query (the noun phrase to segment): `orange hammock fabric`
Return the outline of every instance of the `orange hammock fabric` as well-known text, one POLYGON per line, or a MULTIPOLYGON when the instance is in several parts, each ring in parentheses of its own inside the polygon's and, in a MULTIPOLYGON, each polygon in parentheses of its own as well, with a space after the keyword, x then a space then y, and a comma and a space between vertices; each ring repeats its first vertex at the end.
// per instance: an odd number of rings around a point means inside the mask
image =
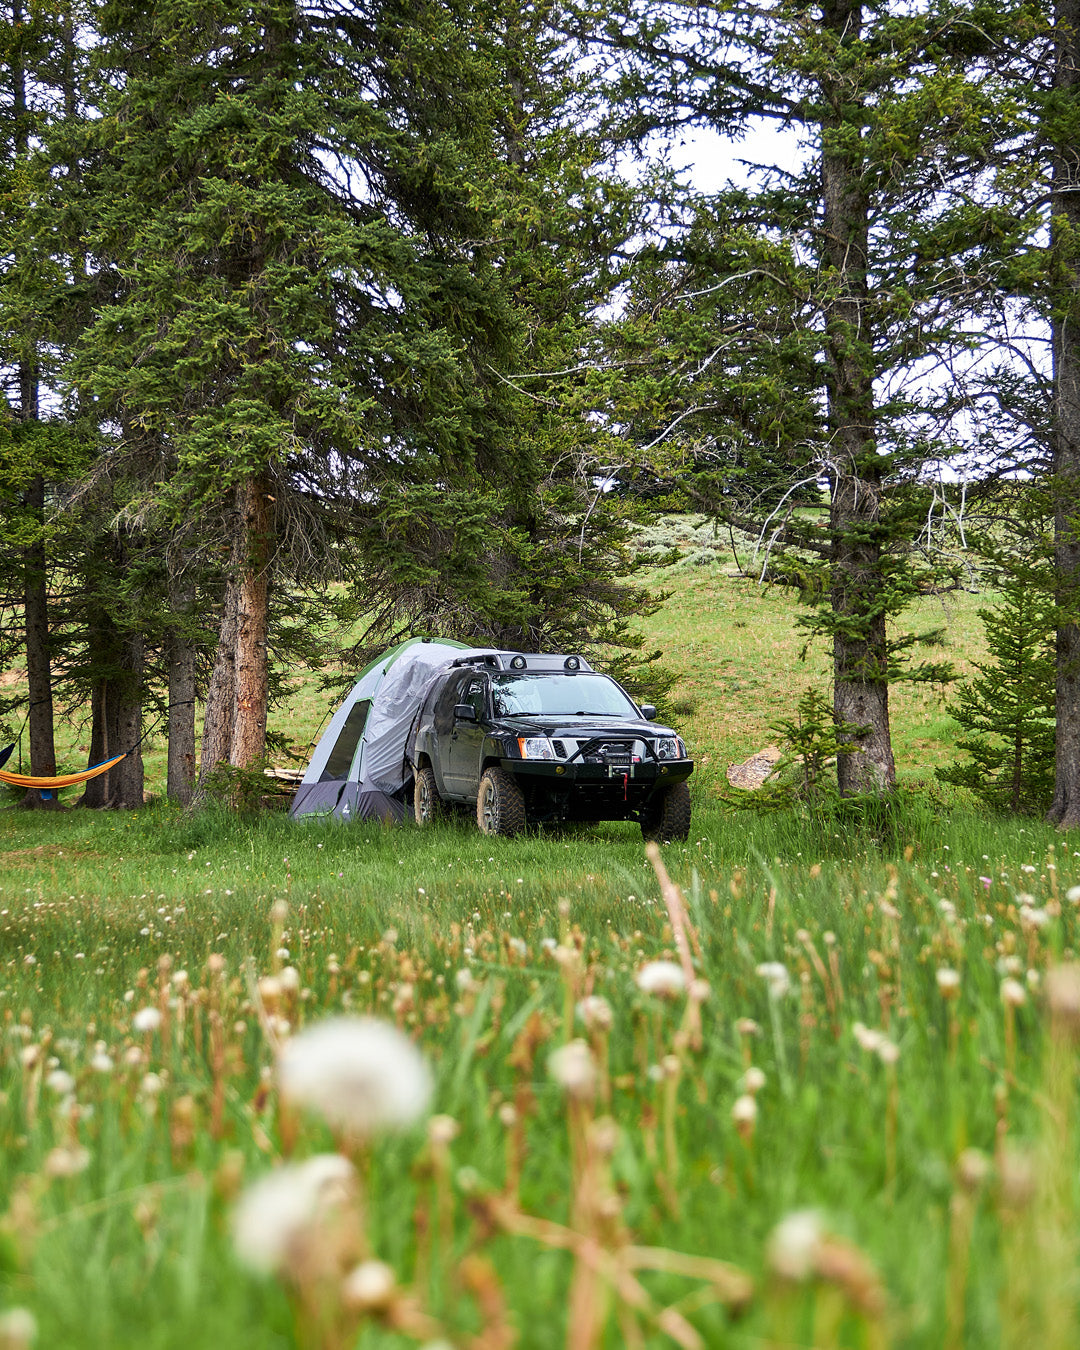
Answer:
POLYGON ((58 789, 83 783, 106 772, 125 758, 127 751, 102 763, 81 772, 52 777, 21 775, 0 770, 0 782, 16 787, 48 789, 58 789))

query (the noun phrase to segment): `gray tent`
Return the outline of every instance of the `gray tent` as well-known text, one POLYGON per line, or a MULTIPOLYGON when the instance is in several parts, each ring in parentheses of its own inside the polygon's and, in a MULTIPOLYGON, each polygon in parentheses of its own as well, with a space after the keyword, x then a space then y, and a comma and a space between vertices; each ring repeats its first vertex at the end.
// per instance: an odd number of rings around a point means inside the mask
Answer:
POLYGON ((362 671, 352 691, 337 710, 316 747, 290 809, 290 816, 331 816, 346 820, 375 817, 386 820, 401 820, 407 815, 411 772, 405 758, 407 738, 419 708, 436 673, 470 648, 458 642, 414 638, 383 654, 362 671))

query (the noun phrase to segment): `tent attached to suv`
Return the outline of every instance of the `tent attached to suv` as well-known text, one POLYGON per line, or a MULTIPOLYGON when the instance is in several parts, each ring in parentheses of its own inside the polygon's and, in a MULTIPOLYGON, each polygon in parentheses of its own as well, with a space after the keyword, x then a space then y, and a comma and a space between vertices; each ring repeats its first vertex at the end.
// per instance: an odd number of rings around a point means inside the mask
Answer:
POLYGON ((389 650, 366 667, 319 740, 289 811, 292 817, 315 815, 349 820, 375 817, 386 820, 402 820, 408 813, 412 772, 405 759, 406 740, 434 674, 470 648, 456 641, 415 638, 389 650))

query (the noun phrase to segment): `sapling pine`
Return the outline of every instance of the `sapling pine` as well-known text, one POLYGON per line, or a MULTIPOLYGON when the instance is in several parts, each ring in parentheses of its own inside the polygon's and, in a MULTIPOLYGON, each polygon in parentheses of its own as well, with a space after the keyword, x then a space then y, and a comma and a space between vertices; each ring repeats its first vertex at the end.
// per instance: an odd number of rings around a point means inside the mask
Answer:
POLYGON ((974 663, 979 675, 959 688, 957 700, 949 710, 966 734, 957 744, 971 759, 936 771, 942 781, 970 788, 989 805, 1006 811, 1040 814, 1046 810, 1053 794, 1055 749, 1053 610, 1050 597, 1025 577, 1005 581, 998 606, 977 611, 984 627, 989 654, 986 661, 974 663))

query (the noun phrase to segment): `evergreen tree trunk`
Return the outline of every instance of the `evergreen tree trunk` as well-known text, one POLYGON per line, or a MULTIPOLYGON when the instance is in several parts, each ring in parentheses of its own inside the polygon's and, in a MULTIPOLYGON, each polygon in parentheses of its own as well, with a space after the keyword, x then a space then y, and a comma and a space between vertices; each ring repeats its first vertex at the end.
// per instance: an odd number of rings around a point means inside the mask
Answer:
POLYGON ((140 634, 130 633, 123 642, 124 677, 115 683, 116 708, 115 713, 116 737, 116 752, 129 751, 125 758, 109 773, 111 792, 109 806, 119 809, 139 809, 144 803, 144 770, 141 746, 144 645, 140 634))
POLYGON ((235 720, 236 686, 235 670, 239 599, 234 567, 230 568, 223 599, 217 650, 206 699, 199 775, 193 802, 197 803, 206 796, 208 776, 218 764, 229 761, 235 720))
POLYGON ((248 767, 263 757, 265 752, 269 682, 268 644, 269 620, 269 582, 273 537, 273 498, 268 475, 260 474, 248 479, 239 489, 241 555, 242 565, 237 590, 235 673, 235 710, 228 763, 237 767, 248 767))
MULTIPOLYGON (((92 765, 103 762, 115 752, 115 724, 110 722, 110 687, 113 670, 116 664, 116 654, 109 640, 112 624, 99 607, 95 607, 87 621, 87 657, 89 666, 96 674, 90 691, 91 713, 91 732, 88 763, 92 765)), ((87 782, 77 804, 91 809, 103 809, 109 802, 110 774, 103 774, 87 782)))
POLYGON ((186 626, 190 621, 194 598, 193 586, 182 576, 178 578, 170 577, 169 609, 173 621, 166 632, 165 645, 168 684, 167 753, 167 797, 185 806, 192 802, 195 785, 195 745, 196 651, 186 626))
MULTIPOLYGON (((54 776, 57 772, 54 743, 50 645, 45 544, 40 539, 24 551, 24 613, 28 688, 30 703, 28 724, 30 748, 31 774, 37 776, 54 776)), ((26 495, 26 503, 40 525, 44 520, 44 483, 38 476, 26 495)), ((20 804, 25 807, 57 808, 58 800, 55 791, 44 797, 40 789, 28 789, 20 804)))
MULTIPOLYGON (((37 539, 23 550, 24 592, 23 596, 28 688, 30 703, 28 726, 32 775, 53 777, 56 773, 52 699, 46 552, 43 536, 45 491, 43 477, 37 475, 23 496, 37 528, 37 539)), ((29 127, 27 97, 27 75, 21 50, 17 49, 11 66, 13 143, 17 160, 25 164, 29 148, 29 127)), ((38 377, 34 351, 22 350, 18 362, 19 417, 25 423, 37 422, 39 416, 38 377)), ((30 788, 19 803, 26 808, 57 808, 58 794, 30 788)), ((17 0, 11 5, 11 26, 16 32, 24 26, 26 16, 17 0)))
MULTIPOLYGON (((832 277, 826 312, 826 345, 828 361, 828 406, 833 462, 831 508, 834 711, 838 720, 867 728, 856 740, 858 752, 837 756, 840 793, 880 792, 895 785, 895 771, 889 724, 885 607, 881 605, 880 476, 874 428, 874 352, 868 325, 869 200, 862 180, 863 167, 857 132, 842 76, 823 82, 822 166, 824 253, 832 277)), ((863 7, 845 0, 825 4, 822 25, 840 46, 860 37, 863 7)))
MULTIPOLYGON (((1058 613, 1056 648, 1056 748, 1054 797, 1046 819, 1063 829, 1080 826, 1080 578, 1080 315, 1078 307, 1080 236, 1080 147, 1058 143, 1054 148, 1051 212, 1061 268, 1068 275, 1068 288, 1059 299, 1053 323, 1054 387, 1052 444, 1055 509, 1055 566, 1058 613)), ((1056 40, 1055 90, 1075 102, 1080 95, 1080 0, 1060 0, 1055 10, 1056 40)))

